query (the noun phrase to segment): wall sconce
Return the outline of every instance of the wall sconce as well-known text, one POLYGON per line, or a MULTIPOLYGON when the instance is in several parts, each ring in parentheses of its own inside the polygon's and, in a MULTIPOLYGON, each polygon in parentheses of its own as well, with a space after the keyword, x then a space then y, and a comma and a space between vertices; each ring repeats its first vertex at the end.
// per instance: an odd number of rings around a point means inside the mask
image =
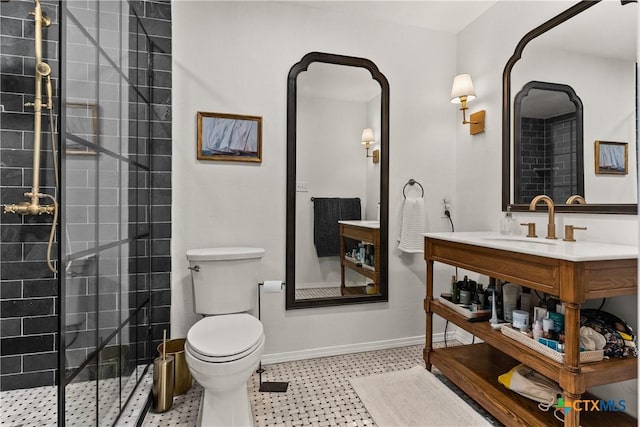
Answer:
POLYGON ((374 141, 374 137, 372 129, 368 128, 363 130, 361 141, 365 147, 366 151, 366 156, 367 158, 371 157, 373 159, 373 163, 376 164, 379 162, 379 150, 373 150, 372 155, 369 155, 370 146, 374 141))
POLYGON ((485 114, 485 110, 481 110, 470 115, 470 121, 466 120, 465 110, 467 109, 467 102, 474 100, 476 96, 470 74, 460 74, 455 77, 450 95, 451 103, 457 104, 461 104, 460 110, 463 112, 463 124, 470 124, 470 134, 473 135, 484 132, 485 114))

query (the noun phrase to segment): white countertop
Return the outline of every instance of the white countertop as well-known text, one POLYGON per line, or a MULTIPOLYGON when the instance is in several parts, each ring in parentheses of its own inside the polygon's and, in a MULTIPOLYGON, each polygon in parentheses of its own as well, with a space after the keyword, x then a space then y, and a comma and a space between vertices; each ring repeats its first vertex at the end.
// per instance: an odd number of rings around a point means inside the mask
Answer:
POLYGON ((361 227, 365 228, 378 229, 380 228, 380 223, 379 221, 369 220, 344 220, 342 221, 338 221, 340 225, 341 224, 342 224, 361 227))
POLYGON ((529 238, 522 236, 503 235, 497 232, 448 232, 444 233, 423 233, 426 237, 496 249, 505 250, 550 258, 567 260, 576 262, 624 259, 638 258, 638 247, 629 245, 603 243, 586 241, 566 242, 560 239, 554 240, 543 238, 529 238))

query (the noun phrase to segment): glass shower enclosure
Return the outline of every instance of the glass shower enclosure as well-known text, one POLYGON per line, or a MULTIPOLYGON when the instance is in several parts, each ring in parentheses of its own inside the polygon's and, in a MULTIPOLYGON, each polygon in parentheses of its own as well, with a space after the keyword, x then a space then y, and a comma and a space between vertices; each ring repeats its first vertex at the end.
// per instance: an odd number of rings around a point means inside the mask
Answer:
POLYGON ((60 326, 59 342, 60 366, 58 425, 113 425, 147 369, 155 351, 151 346, 150 300, 151 248, 151 217, 150 160, 152 76, 153 63, 152 44, 133 8, 128 1, 61 1, 60 14, 60 84, 61 198, 58 257, 61 286, 59 302, 60 326))

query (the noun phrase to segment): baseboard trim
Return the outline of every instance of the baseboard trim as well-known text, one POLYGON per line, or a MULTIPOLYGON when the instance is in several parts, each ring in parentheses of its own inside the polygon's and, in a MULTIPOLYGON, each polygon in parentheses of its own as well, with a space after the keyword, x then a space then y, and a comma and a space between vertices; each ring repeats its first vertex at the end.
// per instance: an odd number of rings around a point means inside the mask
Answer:
MULTIPOLYGON (((262 364, 270 364, 294 361, 362 352, 425 344, 425 335, 420 336, 409 337, 387 340, 352 344, 346 345, 326 347, 279 353, 267 354, 263 355, 262 360, 262 364)), ((433 342, 445 342, 444 333, 433 334, 433 342)), ((447 333, 447 340, 456 340, 455 331, 451 331, 447 333)))

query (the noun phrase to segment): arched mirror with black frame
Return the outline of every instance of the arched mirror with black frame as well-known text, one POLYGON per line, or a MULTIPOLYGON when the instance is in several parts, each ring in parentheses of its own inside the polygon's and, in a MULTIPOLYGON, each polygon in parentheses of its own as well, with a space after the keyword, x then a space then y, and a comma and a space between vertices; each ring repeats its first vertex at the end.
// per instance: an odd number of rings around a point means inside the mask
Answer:
POLYGON ((518 166, 518 116, 516 110, 516 95, 531 81, 548 82, 570 86, 579 95, 583 109, 583 195, 587 201, 586 205, 566 205, 564 197, 554 198, 557 212, 592 213, 637 214, 638 199, 637 160, 637 44, 638 8, 635 2, 581 1, 527 33, 519 42, 504 69, 503 78, 502 123, 502 209, 509 207, 514 211, 526 211, 529 207, 525 197, 518 193, 517 183, 523 179, 519 174, 523 169, 518 166), (619 175, 597 173, 595 154, 596 141, 613 141, 626 144, 629 155, 627 172, 619 175))
POLYGON ((583 129, 583 109, 581 99, 570 86, 556 83, 533 81, 526 84, 521 91, 516 94, 514 102, 514 119, 515 123, 514 144, 515 157, 514 174, 514 204, 529 204, 536 195, 546 194, 556 201, 566 201, 570 196, 578 194, 587 197, 584 192, 583 129))
POLYGON ((372 61, 362 58, 312 51, 291 67, 288 76, 287 101, 286 266, 286 309, 295 309, 388 301, 389 99, 389 83, 372 61))

